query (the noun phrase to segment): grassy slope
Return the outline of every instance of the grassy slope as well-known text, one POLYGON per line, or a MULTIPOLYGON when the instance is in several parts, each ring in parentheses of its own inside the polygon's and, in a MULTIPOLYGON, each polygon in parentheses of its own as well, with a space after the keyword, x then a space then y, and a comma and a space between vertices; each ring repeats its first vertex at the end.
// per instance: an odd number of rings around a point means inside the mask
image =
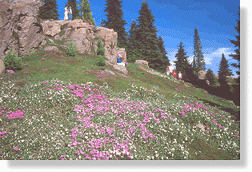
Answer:
MULTIPOLYGON (((231 102, 220 98, 214 97, 205 92, 202 89, 196 88, 187 83, 181 82, 175 82, 171 80, 150 74, 137 68, 138 66, 134 64, 130 64, 128 68, 129 70, 129 77, 125 77, 119 73, 115 72, 118 76, 118 77, 109 76, 102 79, 97 78, 96 74, 89 71, 92 70, 103 70, 105 67, 99 67, 95 65, 94 57, 84 57, 80 56, 76 57, 65 57, 65 55, 43 56, 43 52, 37 55, 25 57, 24 64, 29 64, 22 70, 17 72, 13 75, 6 74, 1 80, 11 80, 16 83, 16 86, 23 86, 40 82, 46 80, 58 79, 62 81, 68 81, 79 84, 88 82, 89 81, 99 84, 106 82, 112 87, 115 92, 122 92, 127 89, 134 81, 135 85, 144 87, 148 89, 154 89, 165 97, 168 101, 173 102, 179 101, 176 98, 177 95, 183 96, 187 99, 195 98, 196 99, 205 102, 209 105, 228 112, 232 112, 235 114, 239 109, 231 102), (42 62, 41 58, 46 58, 46 60, 42 62), (181 92, 176 91, 175 88, 178 88, 181 92)), ((197 152, 202 152, 201 154, 192 156, 192 159, 232 159, 231 155, 227 152, 217 149, 218 145, 205 143, 205 141, 200 139, 194 141, 190 146, 191 150, 197 152)), ((65 120, 56 116, 54 120, 56 119, 55 124, 57 124, 57 119, 61 121, 67 120, 71 122, 71 117, 67 116, 65 120)), ((53 110, 61 111, 61 107, 53 110)), ((32 158, 24 155, 25 160, 26 159, 32 158)), ((40 143, 36 141, 36 143, 38 148, 40 143)), ((30 147, 29 149, 36 149, 36 145, 34 148, 30 147)), ((231 117, 235 120, 235 115, 231 117)), ((48 113, 43 111, 39 113, 48 113)))

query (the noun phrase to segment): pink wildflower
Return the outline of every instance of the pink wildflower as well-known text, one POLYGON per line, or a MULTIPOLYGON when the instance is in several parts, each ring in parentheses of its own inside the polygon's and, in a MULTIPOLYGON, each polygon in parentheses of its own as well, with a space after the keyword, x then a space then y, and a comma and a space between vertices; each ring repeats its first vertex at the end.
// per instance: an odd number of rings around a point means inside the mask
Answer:
POLYGON ((47 59, 45 58, 41 58, 42 61, 45 61, 47 59))
POLYGON ((16 72, 12 70, 8 70, 6 71, 10 74, 14 74, 16 72))
POLYGON ((42 81, 41 84, 43 85, 49 83, 46 81, 42 81))
POLYGON ((185 116, 185 112, 183 111, 179 113, 183 116, 185 116))
POLYGON ((216 124, 217 123, 216 120, 212 120, 212 122, 216 124))
POLYGON ((24 111, 18 110, 15 112, 8 112, 6 116, 5 117, 9 119, 15 119, 20 118, 20 119, 24 118, 23 113, 24 115, 24 111))
POLYGON ((18 151, 20 149, 16 147, 12 148, 16 151, 18 151))

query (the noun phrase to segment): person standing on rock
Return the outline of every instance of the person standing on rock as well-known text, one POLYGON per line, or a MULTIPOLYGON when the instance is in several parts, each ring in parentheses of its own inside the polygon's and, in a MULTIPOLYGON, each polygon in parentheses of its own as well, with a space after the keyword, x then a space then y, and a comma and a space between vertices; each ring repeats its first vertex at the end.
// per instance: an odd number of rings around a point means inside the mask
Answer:
POLYGON ((69 10, 69 20, 72 20, 72 9, 70 5, 69 10))
POLYGON ((69 13, 68 6, 66 4, 65 9, 64 20, 68 20, 69 18, 68 17, 69 13))

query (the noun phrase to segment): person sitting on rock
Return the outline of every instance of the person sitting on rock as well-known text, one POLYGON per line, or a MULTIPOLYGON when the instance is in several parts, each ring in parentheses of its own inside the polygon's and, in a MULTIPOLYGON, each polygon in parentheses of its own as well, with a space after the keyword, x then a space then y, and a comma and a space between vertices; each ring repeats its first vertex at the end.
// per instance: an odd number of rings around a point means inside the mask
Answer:
POLYGON ((68 11, 68 6, 66 4, 65 9, 64 20, 68 20, 69 10, 68 11))
POLYGON ((125 66, 125 62, 120 54, 119 54, 117 58, 117 64, 120 65, 125 66))

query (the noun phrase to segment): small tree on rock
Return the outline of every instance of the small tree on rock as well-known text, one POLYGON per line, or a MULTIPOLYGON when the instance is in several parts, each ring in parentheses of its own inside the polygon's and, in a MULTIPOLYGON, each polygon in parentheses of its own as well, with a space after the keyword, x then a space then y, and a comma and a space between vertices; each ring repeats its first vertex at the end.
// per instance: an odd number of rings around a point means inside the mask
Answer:
POLYGON ((44 3, 44 5, 40 7, 39 11, 39 15, 38 16, 42 19, 46 20, 51 19, 58 20, 59 13, 58 15, 58 13, 56 0, 42 0, 44 3))
POLYGON ((92 24, 95 24, 92 14, 91 10, 90 9, 90 4, 88 0, 80 0, 79 6, 80 8, 80 16, 82 16, 82 18, 86 20, 92 24))

